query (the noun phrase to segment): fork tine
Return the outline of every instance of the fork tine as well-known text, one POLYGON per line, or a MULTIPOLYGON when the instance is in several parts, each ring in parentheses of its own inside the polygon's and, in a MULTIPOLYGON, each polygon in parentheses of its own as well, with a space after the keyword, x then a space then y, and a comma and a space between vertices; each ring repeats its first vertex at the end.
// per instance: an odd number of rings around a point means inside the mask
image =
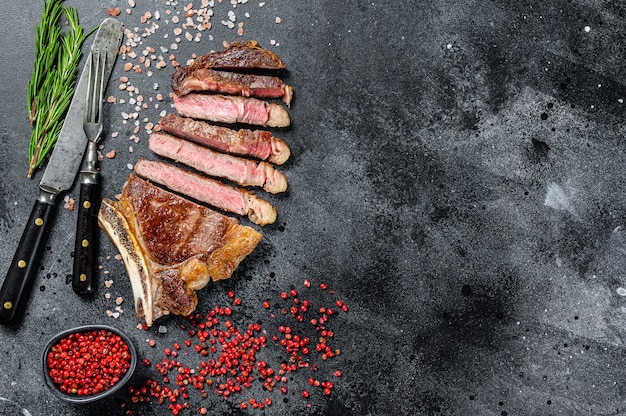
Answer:
POLYGON ((103 105, 103 98, 105 86, 104 75, 106 64, 106 54, 101 54, 99 50, 92 50, 88 60, 88 82, 87 93, 88 95, 84 123, 85 130, 90 140, 97 140, 101 130, 103 105))
POLYGON ((104 75, 106 64, 106 59, 107 55, 98 53, 98 57, 97 62, 98 63, 97 70, 97 74, 99 89, 97 96, 98 101, 97 106, 97 122, 101 124, 102 111, 103 107, 104 89, 105 88, 104 81, 104 75))
POLYGON ((89 64, 88 69, 88 83, 87 96, 88 98, 87 109, 85 117, 85 122, 89 123, 93 123, 95 120, 95 114, 94 114, 97 102, 95 91, 97 81, 97 77, 99 56, 99 50, 93 50, 90 54, 88 64, 89 64))
POLYGON ((86 91, 87 98, 87 102, 84 120, 88 123, 91 119, 91 114, 92 100, 91 98, 93 94, 93 87, 92 83, 93 73, 93 67, 94 51, 91 51, 87 63, 88 76, 87 81, 87 93, 86 91))

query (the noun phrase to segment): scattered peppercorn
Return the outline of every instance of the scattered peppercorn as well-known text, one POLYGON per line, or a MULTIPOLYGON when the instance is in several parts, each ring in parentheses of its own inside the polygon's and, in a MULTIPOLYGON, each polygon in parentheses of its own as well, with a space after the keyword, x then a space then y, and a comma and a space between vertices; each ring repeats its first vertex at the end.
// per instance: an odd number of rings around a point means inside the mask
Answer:
MULTIPOLYGON (((322 371, 322 367, 313 360, 327 361, 338 355, 340 350, 330 345, 334 342, 334 332, 328 327, 330 319, 337 315, 329 305, 313 307, 310 300, 300 298, 296 287, 279 293, 279 297, 287 304, 275 306, 285 314, 273 314, 270 300, 263 300, 261 304, 271 318, 280 317, 281 322, 272 329, 270 323, 263 326, 259 322, 242 324, 236 309, 226 306, 215 306, 207 314, 195 313, 187 317, 187 321, 179 326, 184 333, 184 341, 174 343, 163 350, 164 358, 153 367, 162 375, 162 383, 151 379, 142 388, 132 390, 132 403, 139 403, 153 399, 162 404, 167 404, 173 415, 181 414, 193 389, 206 398, 210 387, 218 397, 228 399, 235 398, 241 409, 253 408, 262 410, 273 405, 275 398, 270 395, 264 398, 242 397, 243 393, 259 383, 265 392, 270 393, 276 390, 278 394, 287 395, 288 385, 297 373, 305 371, 314 376, 309 377, 309 384, 322 395, 331 395, 334 385, 325 377, 340 377, 343 373, 340 369, 322 371), (261 359, 260 352, 271 341, 286 353, 285 359, 278 363, 261 359), (194 365, 186 366, 177 358, 188 359, 193 356, 194 351, 200 358, 194 365), (288 319, 293 319, 296 324, 290 325, 288 319)), ((243 302, 232 290, 226 293, 233 305, 239 306, 243 302)), ((343 310, 345 303, 333 299, 328 303, 343 310)), ((300 394, 307 400, 313 392, 305 390, 300 394)), ((205 414, 207 408, 196 408, 200 414, 205 414)), ((304 283, 304 287, 311 287, 308 278, 304 283)), ((326 290, 327 286, 321 283, 320 289, 326 290)))

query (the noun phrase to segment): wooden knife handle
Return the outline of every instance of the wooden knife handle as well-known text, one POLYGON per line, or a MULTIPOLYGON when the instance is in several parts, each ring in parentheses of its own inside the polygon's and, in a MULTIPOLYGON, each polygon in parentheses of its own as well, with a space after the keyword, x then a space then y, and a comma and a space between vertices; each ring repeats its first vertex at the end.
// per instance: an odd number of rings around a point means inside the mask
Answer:
POLYGON ((0 323, 7 325, 15 324, 24 308, 39 266, 44 246, 47 240, 49 227, 53 217, 54 205, 37 200, 33 208, 4 281, 0 290, 0 323))
POLYGON ((82 295, 90 295, 94 293, 96 289, 95 282, 95 265, 97 261, 98 227, 97 218, 100 200, 100 186, 97 179, 87 183, 85 182, 81 183, 80 192, 80 197, 74 255, 72 287, 75 293, 82 295))

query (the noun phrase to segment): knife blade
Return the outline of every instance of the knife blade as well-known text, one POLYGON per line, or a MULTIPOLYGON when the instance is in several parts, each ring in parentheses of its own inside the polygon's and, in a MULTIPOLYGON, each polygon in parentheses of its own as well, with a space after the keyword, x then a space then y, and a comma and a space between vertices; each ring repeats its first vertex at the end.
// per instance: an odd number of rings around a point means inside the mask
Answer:
MULTIPOLYGON (((83 129, 83 118, 86 104, 87 74, 83 70, 78 82, 58 139, 39 185, 40 190, 3 283, 0 289, 0 324, 14 325, 25 308, 25 304, 33 282, 52 221, 54 216, 56 201, 59 194, 70 189, 78 173, 87 144, 87 139, 83 129)), ((106 52, 109 59, 105 74, 107 81, 111 73, 123 35, 123 25, 117 19, 107 18, 100 25, 91 48, 96 48, 106 52)))

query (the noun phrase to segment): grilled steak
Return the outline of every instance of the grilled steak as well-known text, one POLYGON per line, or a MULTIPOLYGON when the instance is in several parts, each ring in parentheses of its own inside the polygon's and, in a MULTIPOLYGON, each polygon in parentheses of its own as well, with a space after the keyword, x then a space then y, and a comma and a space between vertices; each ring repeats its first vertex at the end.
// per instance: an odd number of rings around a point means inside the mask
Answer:
POLYGON ((162 132, 153 132, 149 140, 149 147, 156 154, 182 163, 208 175, 224 178, 243 186, 258 186, 271 193, 277 193, 284 192, 287 188, 287 182, 286 177, 269 163, 261 162, 221 153, 162 132))
POLYGON ((192 92, 210 92, 261 98, 282 98, 286 105, 289 106, 293 95, 293 87, 286 85, 279 77, 213 70, 208 68, 189 66, 183 66, 176 69, 173 74, 171 86, 173 91, 178 95, 185 95, 192 92))
POLYGON ((180 193, 194 199, 208 204, 225 211, 248 217, 253 222, 260 225, 266 225, 276 222, 276 210, 270 203, 258 197, 246 189, 233 187, 216 180, 196 174, 166 163, 141 159, 135 164, 135 172, 141 177, 160 184, 175 192, 180 193))
POLYGON ((289 115, 282 105, 257 99, 238 96, 229 96, 218 94, 202 94, 192 93, 183 96, 173 95, 174 106, 180 115, 193 118, 225 123, 242 123, 268 127, 287 127, 290 123, 289 115))
POLYGON ((272 136, 269 131, 259 130, 250 130, 246 129, 234 130, 224 127, 212 125, 202 121, 197 121, 190 118, 180 117, 172 112, 160 120, 162 130, 179 137, 231 154, 254 157, 280 165, 289 159, 290 151, 288 146, 282 139, 272 136))
POLYGON ((166 314, 188 315, 195 310, 197 303, 196 291, 202 289, 211 281, 230 278, 242 260, 254 250, 263 236, 252 228, 242 225, 236 220, 161 189, 131 174, 125 184, 119 201, 103 199, 98 218, 100 226, 104 229, 122 256, 131 283, 137 317, 145 319, 147 325, 151 326, 154 320, 166 314))
POLYGON ((231 42, 223 51, 214 51, 202 56, 196 58, 192 65, 196 67, 200 67, 216 69, 256 69, 277 70, 284 69, 285 65, 277 55, 259 46, 258 41, 231 42))

